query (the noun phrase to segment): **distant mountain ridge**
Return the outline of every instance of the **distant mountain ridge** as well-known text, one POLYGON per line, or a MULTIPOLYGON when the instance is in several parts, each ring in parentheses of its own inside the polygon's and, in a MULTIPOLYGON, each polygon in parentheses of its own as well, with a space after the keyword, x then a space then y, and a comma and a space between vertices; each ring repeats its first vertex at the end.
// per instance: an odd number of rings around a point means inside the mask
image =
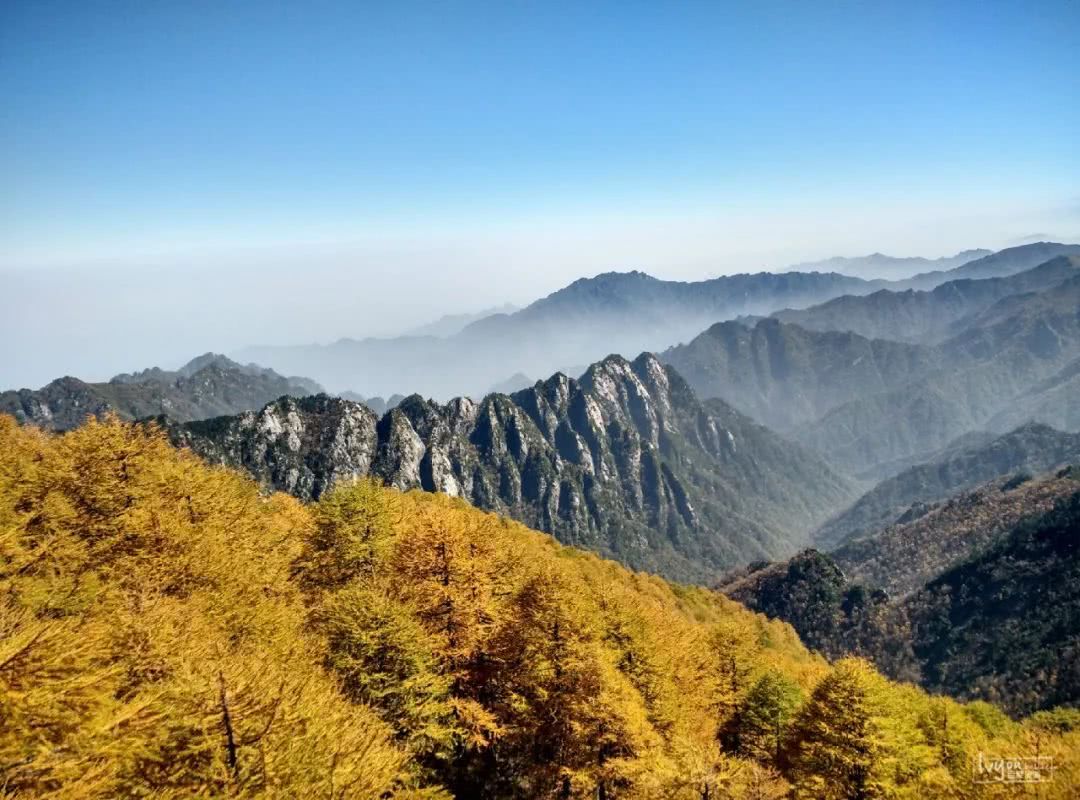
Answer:
POLYGON ((288 372, 304 372, 334 390, 351 388, 366 394, 385 395, 405 385, 427 396, 446 399, 458 395, 481 396, 487 389, 505 379, 508 369, 528 375, 543 375, 594 362, 611 352, 630 353, 656 350, 687 339, 718 320, 749 313, 764 314, 783 308, 811 305, 839 295, 871 291, 879 285, 839 274, 806 273, 735 275, 694 282, 660 280, 640 272, 606 273, 577 281, 512 314, 493 314, 470 324, 452 337, 410 336, 387 339, 343 339, 333 344, 246 348, 237 356, 288 372))
POLYGON ((273 371, 253 364, 241 365, 219 354, 208 353, 194 359, 175 371, 152 368, 136 373, 123 373, 104 383, 88 383, 72 377, 60 378, 37 390, 22 389, 0 392, 0 413, 9 413, 19 421, 54 430, 67 430, 81 425, 89 415, 97 416, 110 412, 129 420, 164 414, 179 420, 192 420, 259 407, 282 395, 304 395, 322 391, 321 386, 306 378, 284 377, 273 371))
POLYGON ((1038 243, 992 253, 947 270, 933 270, 896 282, 864 279, 834 272, 800 272, 737 274, 690 282, 662 280, 638 271, 605 273, 577 280, 513 313, 484 316, 450 336, 412 335, 394 338, 342 339, 334 343, 275 347, 252 346, 239 351, 238 358, 270 366, 282 372, 308 374, 335 392, 351 388, 365 395, 386 396, 405 385, 425 396, 447 399, 458 395, 479 396, 505 378, 508 369, 530 375, 544 375, 593 362, 609 353, 655 352, 689 340, 714 323, 748 315, 767 315, 785 309, 802 309, 845 295, 865 295, 880 289, 930 289, 950 280, 1007 276, 1034 267, 1061 253, 1080 252, 1080 246, 1038 243))
MULTIPOLYGON (((1080 381, 1075 363, 1080 359, 1080 271, 1075 257, 1059 258, 1006 280, 995 278, 986 294, 997 295, 1005 280, 1010 291, 1036 286, 1039 290, 1006 295, 990 305, 976 304, 948 321, 954 335, 934 345, 868 338, 851 332, 809 330, 774 318, 716 324, 688 343, 662 352, 661 359, 677 368, 702 397, 720 397, 777 430, 787 432, 853 474, 879 479, 927 458, 958 437, 989 425, 999 433, 1033 418, 1068 422, 1080 405, 1068 391, 1080 381)), ((983 292, 965 283, 971 296, 983 292)))
POLYGON ((922 257, 895 257, 876 252, 866 256, 846 257, 833 257, 817 261, 798 263, 785 269, 791 271, 809 271, 836 272, 866 279, 900 280, 933 271, 947 271, 979 258, 993 254, 993 251, 984 249, 973 249, 963 251, 952 256, 946 256, 933 259, 922 257))
POLYGON ((960 332, 971 318, 1007 297, 1050 289, 1080 274, 1080 255, 1059 255, 1029 270, 1006 276, 979 279, 961 278, 948 281, 929 291, 906 290, 901 292, 885 289, 865 295, 846 295, 806 309, 774 312, 773 317, 811 330, 826 331, 851 331, 866 337, 920 343, 936 343, 960 332))
POLYGON ((855 496, 853 486, 813 455, 756 424, 718 400, 702 405, 677 373, 646 353, 631 362, 614 355, 590 367, 578 381, 561 374, 511 395, 492 394, 478 402, 460 397, 442 406, 413 394, 381 418, 365 406, 326 396, 280 400, 259 411, 186 424, 163 421, 174 441, 188 446, 211 461, 244 468, 265 485, 306 498, 316 497, 335 481, 371 474, 400 489, 419 488, 464 497, 476 506, 503 513, 572 544, 613 556, 629 565, 685 580, 705 581, 743 561, 789 553, 804 545, 813 526, 855 496))
POLYGON ((431 336, 441 338, 452 336, 458 333, 470 324, 486 317, 498 314, 506 315, 514 313, 520 309, 512 304, 506 303, 499 306, 493 307, 470 313, 447 314, 432 322, 421 325, 411 329, 403 335, 408 336, 431 336))

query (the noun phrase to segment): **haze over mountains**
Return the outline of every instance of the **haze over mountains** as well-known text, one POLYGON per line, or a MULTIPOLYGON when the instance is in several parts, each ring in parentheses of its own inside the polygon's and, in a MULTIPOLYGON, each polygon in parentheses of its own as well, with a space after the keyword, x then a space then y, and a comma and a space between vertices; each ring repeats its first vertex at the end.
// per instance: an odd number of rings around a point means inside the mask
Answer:
POLYGON ((834 257, 812 262, 803 262, 787 268, 792 271, 811 272, 836 272, 866 279, 902 280, 918 274, 954 269, 968 262, 992 254, 993 251, 982 249, 964 250, 953 256, 946 256, 934 259, 919 257, 896 257, 878 253, 855 257, 834 257))
POLYGON ((281 370, 303 372, 333 390, 350 389, 379 396, 402 391, 403 385, 424 395, 444 399, 459 395, 480 396, 515 370, 530 375, 546 375, 578 365, 592 363, 612 352, 633 353, 656 350, 691 336, 715 320, 812 304, 844 293, 868 290, 868 282, 836 274, 761 274, 731 276, 691 283, 660 280, 639 272, 603 274, 575 282, 513 314, 496 314, 471 323, 450 337, 407 336, 390 339, 346 339, 327 345, 246 348, 235 356, 281 370))
POLYGON ((258 362, 282 372, 308 375, 334 391, 354 390, 366 396, 413 392, 445 400, 458 395, 478 397, 509 375, 507 368, 530 375, 547 375, 596 361, 611 352, 626 353, 657 351, 690 339, 714 323, 746 315, 766 315, 785 309, 802 309, 845 295, 866 295, 878 290, 932 289, 942 283, 963 278, 1002 277, 1030 269, 1059 254, 1080 253, 1079 246, 1039 243, 1005 250, 944 270, 929 271, 897 282, 870 281, 837 273, 801 272, 742 274, 689 283, 657 279, 639 272, 609 273, 579 280, 515 313, 486 315, 449 336, 410 335, 393 338, 343 339, 332 344, 279 347, 251 346, 234 355, 238 360, 258 362))

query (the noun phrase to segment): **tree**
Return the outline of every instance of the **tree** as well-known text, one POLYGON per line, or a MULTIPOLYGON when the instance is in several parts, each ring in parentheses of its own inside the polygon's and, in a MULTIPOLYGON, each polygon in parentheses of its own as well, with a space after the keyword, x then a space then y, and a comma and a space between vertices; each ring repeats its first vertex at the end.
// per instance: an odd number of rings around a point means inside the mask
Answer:
POLYGON ((727 738, 735 743, 737 753, 763 763, 780 766, 790 724, 802 699, 802 692, 798 684, 776 670, 769 670, 758 679, 749 690, 737 713, 729 722, 727 738))
POLYGON ((328 648, 326 663, 342 679, 342 690, 351 701, 372 706, 394 729, 398 739, 408 743, 409 749, 427 763, 449 758, 459 732, 454 724, 450 678, 442 672, 428 635, 413 615, 412 608, 391 597, 384 585, 355 585, 336 593, 315 615, 316 624, 327 638, 328 648))
POLYGON ((791 736, 790 771, 796 797, 817 800, 869 800, 886 795, 877 767, 882 744, 874 707, 872 668, 860 659, 843 659, 818 685, 796 719, 791 736))
POLYGON ((354 482, 336 485, 318 501, 314 515, 314 529, 306 541, 298 566, 304 585, 309 588, 333 589, 338 588, 359 577, 371 577, 390 550, 395 527, 401 516, 400 496, 395 492, 385 489, 372 479, 362 479, 354 482))

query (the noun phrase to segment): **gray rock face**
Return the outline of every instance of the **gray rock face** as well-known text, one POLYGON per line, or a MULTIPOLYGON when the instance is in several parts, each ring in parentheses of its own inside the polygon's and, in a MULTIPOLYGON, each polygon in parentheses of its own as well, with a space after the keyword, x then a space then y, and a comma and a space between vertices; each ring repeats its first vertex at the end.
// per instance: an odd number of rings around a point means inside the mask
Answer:
POLYGON ((579 382, 561 374, 511 395, 491 394, 479 402, 460 397, 444 405, 412 395, 380 418, 364 405, 324 395, 279 399, 257 412, 190 423, 163 422, 171 437, 212 461, 245 469, 267 487, 315 499, 336 481, 371 475, 397 488, 444 492, 550 532, 563 541, 613 556, 636 568, 653 570, 678 579, 709 580, 716 571, 744 561, 793 553, 817 523, 853 497, 852 486, 815 457, 715 400, 703 406, 676 372, 647 353, 631 363, 616 355, 590 367, 579 382))

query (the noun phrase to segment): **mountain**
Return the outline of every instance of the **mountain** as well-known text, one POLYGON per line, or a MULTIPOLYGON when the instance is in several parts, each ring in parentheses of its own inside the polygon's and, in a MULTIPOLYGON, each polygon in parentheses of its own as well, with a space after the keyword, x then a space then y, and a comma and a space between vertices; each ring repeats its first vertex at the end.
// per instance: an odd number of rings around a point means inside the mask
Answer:
POLYGON ((590 367, 578 381, 561 374, 511 395, 492 394, 478 402, 461 397, 442 405, 413 394, 381 418, 365 406, 324 395, 301 399, 283 398, 256 412, 185 424, 163 421, 172 438, 211 461, 244 468, 263 484, 306 499, 320 496, 335 481, 370 474, 400 489, 420 488, 463 497, 476 506, 503 513, 572 544, 610 555, 637 569, 646 569, 682 580, 708 580, 719 570, 750 560, 789 554, 807 543, 809 531, 855 496, 852 485, 813 455, 756 424, 721 401, 700 402, 675 370, 665 367, 653 356, 644 353, 631 363, 615 355, 590 367))
POLYGON ((176 420, 193 420, 260 407, 271 400, 286 394, 303 395, 323 391, 318 384, 306 378, 286 377, 253 364, 242 365, 218 354, 208 353, 197 358, 175 371, 153 368, 132 374, 122 374, 105 383, 87 383, 72 377, 60 378, 37 390, 22 389, 0 392, 0 413, 8 413, 20 421, 55 430, 67 430, 82 424, 88 415, 98 416, 112 411, 125 420, 165 414, 176 420))
POLYGON ((1063 430, 1080 431, 1080 359, 1075 359, 1049 378, 1038 382, 1013 399, 1005 409, 997 414, 986 424, 992 430, 1006 430, 1026 421, 1032 421, 1052 426, 1063 430))
POLYGON ((958 496, 916 520, 900 524, 827 555, 810 549, 784 563, 754 566, 727 578, 721 590, 753 609, 791 623, 810 646, 834 658, 855 654, 869 658, 891 678, 916 682, 929 690, 967 699, 990 700, 1019 715, 1055 705, 1080 703, 1080 476, 1075 467, 1040 479, 991 485, 958 496))
POLYGON ((962 316, 954 323, 960 332, 935 346, 866 338, 852 332, 812 331, 776 319, 716 324, 689 342, 662 352, 661 359, 675 367, 702 397, 721 397, 736 408, 821 453, 840 468, 866 479, 881 480, 911 464, 925 461, 958 437, 991 425, 1000 426, 1036 415, 1070 421, 1076 404, 1069 390, 1077 381, 1076 362, 1080 355, 1080 277, 1071 258, 1048 263, 1031 273, 1037 276, 1074 274, 1051 288, 1009 295, 982 310, 962 316))
POLYGON ((950 270, 972 261, 992 254, 993 251, 982 249, 964 250, 956 255, 931 259, 920 257, 895 257, 877 253, 856 257, 834 257, 814 262, 806 262, 791 266, 787 270, 805 272, 834 272, 866 279, 900 280, 929 272, 941 272, 950 270))
POLYGON ((632 353, 657 350, 688 339, 715 322, 744 314, 767 314, 782 308, 812 305, 840 295, 866 292, 879 288, 879 284, 837 274, 803 273, 736 275, 695 282, 664 281, 639 272, 609 273, 577 281, 515 313, 491 315, 472 323, 451 337, 407 336, 388 339, 343 339, 331 344, 282 347, 248 347, 239 356, 286 372, 303 372, 336 391, 352 388, 366 395, 385 395, 405 385, 424 395, 444 399, 459 395, 479 396, 505 378, 508 368, 529 375, 548 375, 581 364, 591 364, 611 352, 632 353))
POLYGON ((701 397, 721 397, 737 409, 782 432, 816 421, 833 409, 856 398, 908 385, 912 380, 940 368, 940 358, 934 350, 924 346, 867 338, 848 332, 807 330, 775 319, 762 319, 752 326, 733 321, 715 324, 686 344, 664 351, 659 357, 682 374, 701 397))
POLYGON ((1022 523, 983 554, 944 573, 904 602, 903 615, 912 633, 911 649, 925 688, 959 697, 991 700, 1019 714, 1062 704, 1075 705, 1080 701, 1080 490, 1052 510, 1022 523))
POLYGON ((946 281, 961 279, 982 279, 1008 276, 1031 269, 1056 257, 1064 255, 1080 255, 1080 244, 1066 244, 1051 242, 1035 242, 1001 250, 946 271, 934 271, 917 275, 899 284, 898 288, 930 289, 946 281))
POLYGON ((1080 434, 1065 433, 1041 424, 1027 424, 1005 435, 985 441, 980 437, 973 443, 962 440, 942 453, 933 461, 911 467, 883 481, 861 497, 849 508, 824 524, 813 536, 820 547, 830 548, 888 525, 915 507, 936 503, 962 490, 1015 473, 1040 473, 1067 463, 1080 462, 1080 434))
POLYGON ((1021 470, 931 503, 916 504, 890 524, 861 538, 854 538, 828 553, 850 581, 882 589, 895 598, 903 598, 945 571, 975 556, 1027 517, 1050 511, 1056 503, 1080 489, 1076 475, 1068 467, 1032 476, 1031 472, 1021 470))
POLYGON ((803 310, 783 310, 771 316, 816 331, 851 331, 866 337, 913 342, 936 343, 960 332, 966 321, 1006 297, 1050 289, 1080 274, 1080 255, 1054 257, 1033 269, 1005 277, 979 279, 963 278, 946 282, 929 291, 896 291, 885 289, 866 295, 846 295, 803 310))
MULTIPOLYGON (((381 416, 391 409, 397 406, 404 399, 404 395, 398 394, 391 395, 388 399, 378 396, 366 398, 354 392, 348 391, 340 392, 338 396, 347 400, 365 405, 377 414, 381 416)), ((305 394, 318 394, 322 392, 313 392, 305 394)))
POLYGON ((507 303, 500 306, 489 308, 474 313, 452 314, 444 315, 432 322, 414 328, 406 332, 404 336, 445 338, 455 335, 472 323, 487 317, 499 314, 511 314, 519 310, 515 305, 507 303))
POLYGON ((503 394, 509 394, 529 387, 535 382, 525 374, 518 372, 506 379, 492 386, 487 393, 490 394, 496 393, 503 394))
POLYGON ((1080 355, 1080 276, 1047 291, 1008 297, 965 322, 965 331, 933 349, 942 366, 922 377, 912 377, 904 386, 856 398, 834 409, 799 434, 800 441, 822 453, 839 466, 859 475, 882 478, 890 474, 883 467, 901 459, 923 460, 957 437, 982 427, 1039 382, 1057 374, 1080 355))

